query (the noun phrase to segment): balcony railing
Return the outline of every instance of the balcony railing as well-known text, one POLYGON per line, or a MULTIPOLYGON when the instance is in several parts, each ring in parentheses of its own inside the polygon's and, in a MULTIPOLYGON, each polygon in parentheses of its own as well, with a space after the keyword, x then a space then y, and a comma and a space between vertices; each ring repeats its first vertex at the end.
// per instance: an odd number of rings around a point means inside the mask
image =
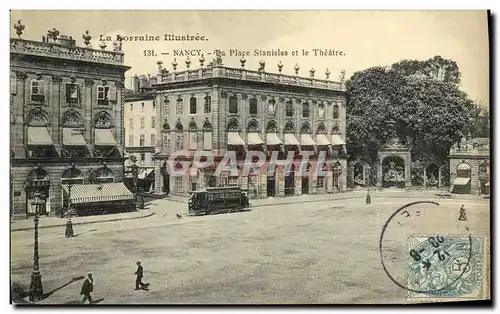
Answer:
POLYGON ((11 38, 10 41, 10 52, 23 54, 52 57, 64 59, 77 60, 118 65, 123 65, 124 61, 124 53, 120 52, 100 50, 90 48, 67 46, 56 43, 43 42, 11 38))
POLYGON ((262 72, 244 69, 233 68, 218 66, 202 68, 196 70, 192 70, 159 74, 157 80, 157 84, 171 83, 212 78, 228 78, 238 80, 269 82, 279 84, 300 86, 341 91, 345 91, 345 86, 338 82, 313 78, 309 78, 289 75, 262 72))

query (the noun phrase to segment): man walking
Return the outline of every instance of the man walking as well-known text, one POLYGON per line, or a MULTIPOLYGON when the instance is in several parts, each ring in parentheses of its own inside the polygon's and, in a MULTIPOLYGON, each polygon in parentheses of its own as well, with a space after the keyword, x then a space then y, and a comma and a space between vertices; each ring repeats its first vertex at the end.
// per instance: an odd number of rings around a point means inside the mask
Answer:
POLYGON ((94 285, 93 282, 92 274, 90 273, 89 272, 88 277, 84 282, 81 289, 81 295, 83 295, 82 304, 84 304, 87 299, 89 300, 89 304, 92 304, 92 298, 90 294, 93 290, 94 285))
POLYGON ((138 267, 136 273, 135 271, 136 277, 135 290, 139 290, 142 289, 147 290, 147 287, 149 284, 142 283, 143 273, 143 268, 140 261, 136 261, 138 262, 136 263, 138 267))

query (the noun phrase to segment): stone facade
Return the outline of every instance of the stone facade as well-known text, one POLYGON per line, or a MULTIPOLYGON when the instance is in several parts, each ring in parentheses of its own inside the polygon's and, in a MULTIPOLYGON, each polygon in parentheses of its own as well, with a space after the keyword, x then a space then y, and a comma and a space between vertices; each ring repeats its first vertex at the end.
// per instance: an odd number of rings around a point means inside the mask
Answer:
POLYGON ((450 180, 451 192, 477 194, 490 194, 490 167, 489 144, 489 139, 485 138, 479 138, 467 140, 464 138, 461 143, 454 146, 450 152, 450 180), (457 178, 467 178, 471 180, 458 192, 457 178))
POLYGON ((124 142, 122 90, 125 71, 130 68, 123 65, 123 51, 113 51, 97 50, 86 47, 76 47, 75 42, 64 35, 51 40, 44 38, 41 42, 21 39, 11 39, 10 62, 10 112, 11 132, 10 137, 11 159, 11 215, 23 217, 27 214, 31 192, 38 190, 31 181, 33 172, 44 173, 48 187, 43 192, 47 200, 47 214, 59 216, 61 207, 61 177, 66 169, 72 167, 83 176, 82 180, 86 180, 90 169, 97 170, 102 168, 113 175, 115 182, 121 182, 123 178, 123 150, 124 142), (96 138, 104 132, 114 139, 115 145, 97 145, 96 138))
POLYGON ((264 198, 270 196, 300 195, 304 193, 326 193, 346 190, 346 176, 347 170, 345 144, 346 115, 345 108, 345 87, 342 83, 310 78, 267 73, 263 69, 258 71, 229 68, 217 65, 180 72, 167 73, 163 68, 157 77, 155 85, 158 123, 157 130, 158 137, 155 160, 155 193, 183 193, 211 185, 221 186, 236 185, 248 190, 251 198, 264 198), (215 156, 215 163, 220 162, 226 151, 238 151, 237 162, 242 168, 246 151, 261 151, 267 154, 269 161, 270 151, 281 151, 284 160, 288 151, 295 150, 298 159, 300 150, 316 151, 315 155, 310 157, 308 176, 299 175, 297 168, 287 179, 283 174, 283 169, 277 169, 275 177, 268 177, 267 164, 247 176, 240 173, 236 178, 226 174, 210 180, 210 173, 201 169, 192 169, 194 151, 212 151, 215 156), (181 150, 188 152, 187 156, 176 159, 177 164, 185 170, 185 174, 179 177, 168 174, 166 161, 172 153, 181 150), (325 168, 327 174, 324 179, 318 179, 315 173, 319 151, 326 151, 325 168), (267 141, 267 135, 273 133, 283 144, 271 145, 267 141), (293 134, 300 145, 287 145, 286 134, 293 134), (307 134, 314 145, 305 146, 301 136, 307 134), (242 144, 233 145, 230 133, 242 140, 242 144), (329 144, 319 143, 321 137, 328 139, 329 144), (259 139, 263 142, 255 145, 254 139, 259 139))

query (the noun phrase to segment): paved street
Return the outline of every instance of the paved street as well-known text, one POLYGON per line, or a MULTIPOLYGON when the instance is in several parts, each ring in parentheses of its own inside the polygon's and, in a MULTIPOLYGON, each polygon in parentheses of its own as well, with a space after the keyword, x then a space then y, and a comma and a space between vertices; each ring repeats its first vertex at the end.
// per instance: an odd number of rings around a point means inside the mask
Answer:
MULTIPOLYGON (((278 199, 275 206, 257 207, 250 212, 176 219, 176 213, 186 212, 186 204, 164 200, 154 200, 148 205, 156 214, 147 218, 75 226, 76 238, 64 239, 64 228, 40 229, 40 264, 45 293, 63 286, 74 278, 92 271, 95 281, 94 298, 103 304, 124 303, 237 303, 405 303, 405 291, 393 283, 383 271, 380 260, 379 241, 383 225, 396 209, 413 200, 400 198, 389 199, 378 193, 372 199, 372 205, 366 205, 363 198, 287 205, 280 205, 278 199), (151 283, 150 291, 134 291, 136 260, 141 260, 144 267, 145 281, 151 283)), ((468 209, 468 228, 476 235, 489 235, 489 202, 478 200, 462 200, 436 200, 441 204, 432 218, 425 221, 425 227, 432 232, 451 230, 456 223, 460 205, 465 204, 468 209)), ((12 232, 12 281, 27 289, 30 281, 33 250, 33 231, 12 232)), ((77 281, 55 291, 40 303, 76 303, 81 299, 79 294, 82 281, 77 281)), ((406 237, 404 233, 393 237, 406 237)))

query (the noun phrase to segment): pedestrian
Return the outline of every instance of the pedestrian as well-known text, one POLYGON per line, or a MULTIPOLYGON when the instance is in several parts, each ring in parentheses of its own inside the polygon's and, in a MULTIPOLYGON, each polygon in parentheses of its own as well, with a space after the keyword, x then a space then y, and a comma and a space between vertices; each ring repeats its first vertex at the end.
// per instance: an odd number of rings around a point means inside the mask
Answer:
POLYGON ((93 290, 94 286, 93 278, 91 272, 90 274, 89 272, 88 277, 84 282, 81 289, 81 295, 83 295, 82 304, 84 304, 87 299, 89 300, 89 304, 92 304, 92 298, 90 294, 93 290))
POLYGON ((143 268, 140 261, 136 261, 138 262, 136 263, 138 267, 136 273, 135 271, 136 277, 135 290, 139 290, 142 289, 147 290, 147 286, 150 284, 144 283, 142 282, 143 274, 143 268))

